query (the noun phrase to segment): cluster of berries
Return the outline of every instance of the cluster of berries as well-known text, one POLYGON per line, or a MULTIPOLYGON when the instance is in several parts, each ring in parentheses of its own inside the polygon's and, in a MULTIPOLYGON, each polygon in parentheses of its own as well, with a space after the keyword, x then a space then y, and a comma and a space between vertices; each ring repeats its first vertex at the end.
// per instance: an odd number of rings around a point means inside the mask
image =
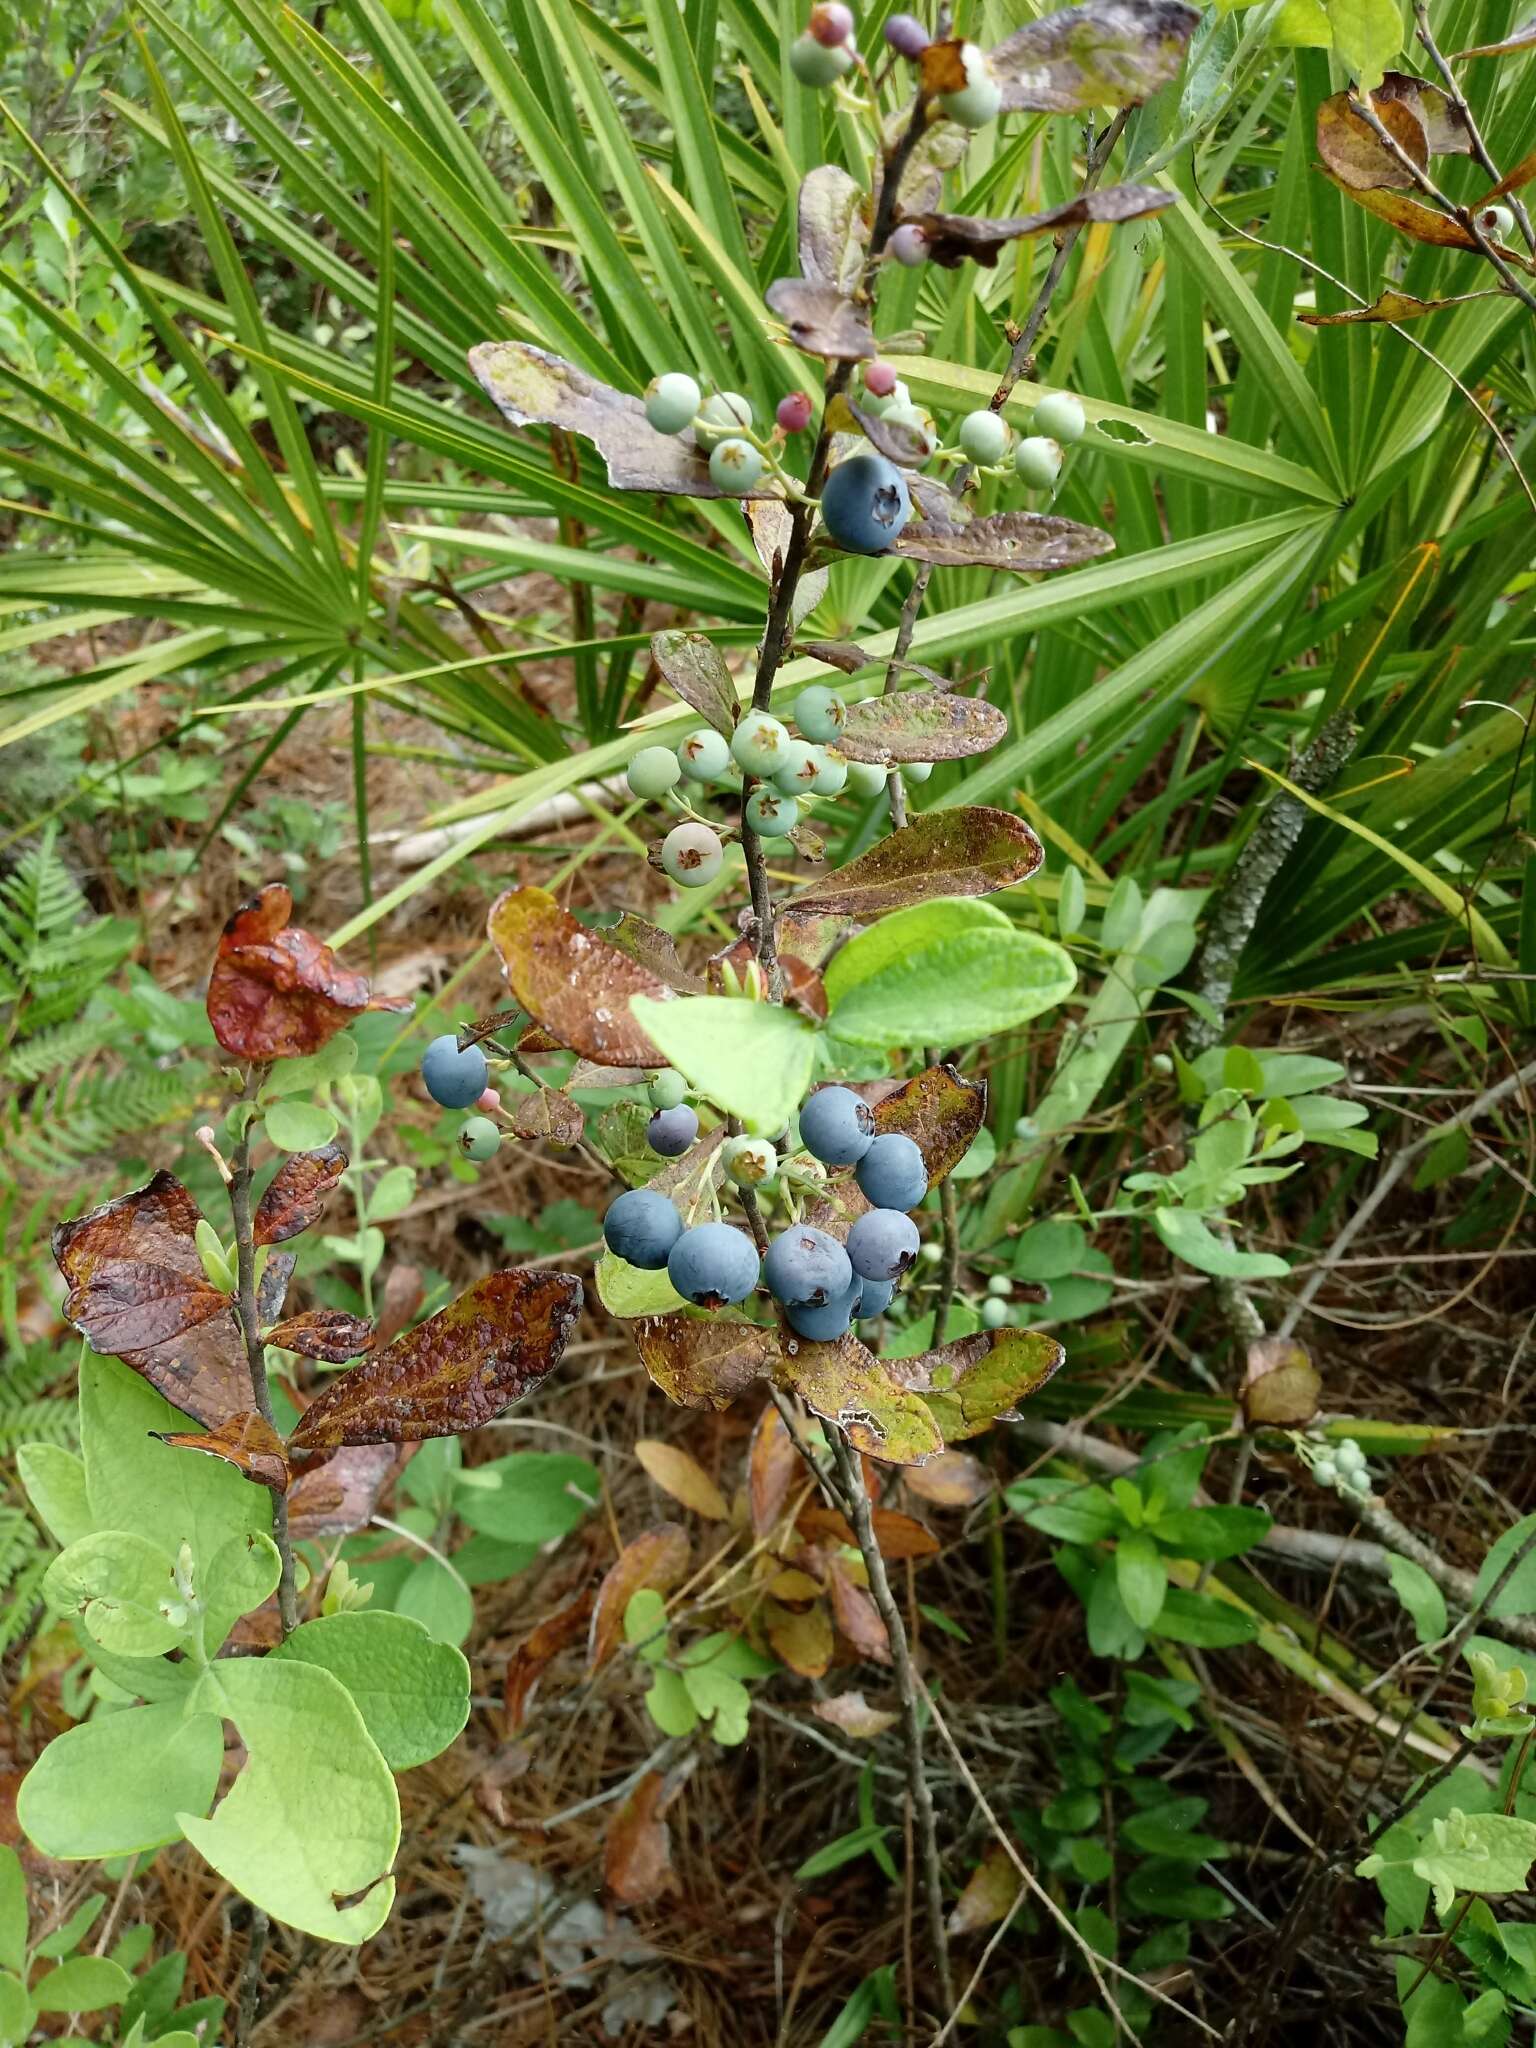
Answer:
POLYGON ((941 459, 962 460, 978 469, 1000 470, 1012 449, 1013 468, 1021 481, 1031 488, 1051 489, 1059 478, 1065 447, 1081 440, 1086 431, 1086 416, 1079 400, 1069 392, 1047 393, 1033 410, 1030 434, 1015 441, 1010 428, 998 413, 986 407, 969 412, 957 424, 954 447, 941 450, 938 430, 931 414, 912 402, 908 389, 891 364, 877 360, 864 363, 856 395, 863 410, 889 422, 900 422, 920 437, 927 458, 939 453, 941 459))
MULTIPOLYGON (((885 786, 886 770, 881 765, 847 760, 834 746, 848 719, 846 699, 828 686, 812 685, 798 696, 793 713, 800 737, 768 713, 750 711, 738 722, 729 742, 715 728, 703 727, 688 734, 674 751, 658 744, 639 750, 626 769, 630 793, 646 802, 667 799, 686 781, 703 787, 732 780, 738 773, 758 780, 742 808, 742 829, 763 838, 788 838, 799 821, 801 799, 836 797, 846 789, 867 799, 885 786)), ((660 856, 664 872, 681 887, 702 887, 717 878, 724 858, 720 834, 704 820, 690 816, 665 835, 660 856)), ((918 783, 932 774, 932 763, 903 763, 902 774, 918 783)))
MULTIPOLYGON (((500 1095, 490 1083, 490 1065, 480 1045, 460 1046, 456 1034, 446 1033, 429 1042, 420 1065, 423 1083, 431 1099, 443 1108, 460 1109, 474 1107, 485 1113, 500 1108, 500 1095)), ((502 1131, 487 1113, 468 1118, 458 1133, 458 1146, 467 1158, 482 1164, 496 1155, 502 1141, 502 1131)))
MULTIPOLYGON (((851 9, 838 0, 820 0, 811 10, 806 30, 790 46, 789 63, 792 74, 803 86, 819 90, 842 80, 861 60, 854 37, 855 23, 851 9)), ((939 104, 946 117, 969 129, 978 129, 993 121, 1001 110, 1002 94, 983 50, 967 42, 959 49, 965 84, 939 95, 939 104)), ((922 22, 911 14, 899 13, 889 17, 882 32, 887 46, 896 54, 916 63, 932 41, 922 22)))
POLYGON ((1358 1442, 1351 1438, 1343 1438, 1334 1443, 1328 1443, 1310 1459, 1312 1474, 1319 1484, 1335 1488, 1347 1499, 1368 1498, 1372 1489, 1366 1457, 1358 1442))
MULTIPOLYGON (((658 1189, 637 1187, 618 1196, 603 1218, 604 1240, 614 1255, 645 1271, 666 1270, 674 1290, 693 1305, 714 1311, 741 1302, 764 1284, 796 1334, 810 1341, 833 1342, 857 1321, 877 1316, 889 1305, 897 1283, 918 1257, 921 1239, 910 1213, 925 1197, 929 1176, 915 1141, 900 1133, 876 1134, 872 1110, 854 1091, 836 1084, 819 1088, 804 1102, 798 1120, 800 1146, 825 1167, 852 1168, 855 1183, 872 1207, 854 1222, 844 1243, 822 1230, 797 1221, 779 1234, 761 1258, 751 1237, 736 1225, 717 1220, 687 1226, 675 1203, 658 1189)), ((739 1187, 770 1188, 785 1166, 775 1146, 762 1139, 738 1138, 727 1142, 726 1170, 739 1187)))

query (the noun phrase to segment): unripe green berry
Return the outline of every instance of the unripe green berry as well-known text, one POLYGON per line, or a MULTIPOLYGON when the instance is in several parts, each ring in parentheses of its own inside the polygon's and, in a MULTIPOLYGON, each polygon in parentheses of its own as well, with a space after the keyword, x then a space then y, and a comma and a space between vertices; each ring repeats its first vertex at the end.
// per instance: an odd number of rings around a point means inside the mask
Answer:
POLYGON ((734 494, 743 494, 751 490, 760 480, 765 467, 763 455, 750 443, 735 436, 720 442, 711 453, 709 466, 711 479, 720 490, 734 494))
POLYGON ((905 781, 912 784, 923 784, 931 777, 934 767, 933 762, 909 761, 900 764, 901 772, 905 781))
POLYGON ((799 83, 813 89, 821 89, 832 84, 850 70, 855 60, 855 52, 848 43, 829 48, 807 32, 799 35, 789 48, 789 68, 799 83))
POLYGON ((845 757, 833 749, 825 749, 823 753, 821 766, 811 786, 812 794, 822 797, 832 797, 841 793, 849 778, 850 766, 845 757))
POLYGON ((944 1256, 943 1246, 937 1242, 927 1241, 922 1245, 919 1255, 922 1262, 929 1265, 935 1265, 941 1262, 944 1256))
POLYGON ((864 388, 860 391, 859 402, 864 412, 877 417, 885 417, 893 407, 903 407, 911 404, 910 391, 904 381, 898 379, 889 392, 876 393, 864 388))
POLYGON ((795 702, 794 716, 801 733, 812 742, 831 743, 836 741, 847 722, 847 707, 845 701, 834 689, 821 685, 813 685, 802 692, 795 702))
POLYGON ((463 1155, 478 1163, 483 1163, 495 1156, 502 1142, 501 1130, 488 1118, 482 1116, 468 1119, 458 1132, 458 1146, 463 1155))
POLYGON ((1052 489, 1059 478, 1063 458, 1061 448, 1054 440, 1041 436, 1028 436, 1020 439, 1015 445, 1014 460, 1016 473, 1027 486, 1037 489, 1052 489))
POLYGON ((1013 1281, 1005 1274, 993 1274, 989 1279, 987 1285, 987 1294, 1005 1299, 1012 1298, 1013 1281))
POLYGON ((720 392, 705 400, 700 408, 695 433, 696 444, 707 453, 711 453, 723 440, 753 426, 754 416, 751 401, 740 393, 720 392))
POLYGON ((850 760, 848 764, 848 785, 855 794, 866 799, 877 796, 885 789, 887 782, 887 771, 881 764, 850 760))
POLYGON ((747 829, 763 837, 787 838, 799 821, 799 808, 793 797, 786 795, 769 785, 762 785, 755 789, 743 808, 743 822, 747 829))
POLYGON ((723 862, 723 846, 717 834, 710 827, 691 821, 684 821, 667 834, 662 846, 661 858, 664 871, 679 886, 691 888, 705 886, 718 876, 723 862))
POLYGON ((976 44, 966 43, 961 47, 960 58, 967 80, 965 87, 939 97, 940 108, 948 118, 969 129, 978 129, 996 118, 1001 109, 1002 92, 993 75, 984 52, 976 44))
POLYGON ((697 381, 686 373, 669 371, 653 379, 647 388, 644 404, 646 418, 652 427, 665 434, 681 433, 692 424, 701 404, 701 392, 697 381))
POLYGON ((1010 436, 1008 426, 998 414, 988 409, 980 409, 970 413, 961 421, 957 435, 958 444, 969 461, 979 466, 989 466, 1000 462, 1007 452, 1010 436))
POLYGON ((1318 1458, 1313 1465, 1313 1477, 1321 1485, 1330 1487, 1336 1485, 1339 1475, 1337 1466, 1332 1458, 1318 1458))
POLYGON ((1476 224, 1486 238, 1497 243, 1508 243, 1514 229, 1515 223, 1512 210, 1502 205, 1494 204, 1478 210, 1476 217, 1476 224))
POLYGON ((1150 1063, 1152 1070, 1160 1076, 1170 1076, 1175 1071, 1173 1059, 1169 1054, 1160 1052, 1152 1055, 1150 1063))
POLYGON ((1039 1128, 1034 1119, 1026 1115, 1018 1118, 1015 1123, 1013 1134, 1016 1139, 1022 1142, 1029 1142, 1039 1136, 1039 1128))
POLYGON ((998 1297, 989 1295, 984 1301, 981 1308, 981 1320, 985 1329, 992 1330, 1000 1328, 1010 1320, 1011 1310, 1008 1302, 998 1297))
POLYGON ((731 758, 730 745, 716 729, 706 727, 689 734, 678 746, 677 755, 682 774, 692 780, 703 783, 719 780, 729 769, 731 758))
POLYGON ((682 770, 678 758, 670 749, 657 745, 641 749, 632 759, 626 772, 626 778, 631 794, 643 800, 655 800, 667 794, 681 778, 682 770))
POLYGON ((724 1151, 725 1172, 736 1186, 759 1188, 774 1180, 779 1164, 777 1152, 772 1143, 763 1138, 739 1137, 727 1141, 724 1151))
POLYGON ((746 773, 766 777, 774 777, 786 763, 790 737, 785 726, 766 712, 749 712, 737 726, 730 744, 731 755, 746 773))
POLYGON ((805 740, 792 738, 787 743, 782 760, 773 777, 775 786, 786 795, 809 795, 825 760, 822 751, 805 740))
POLYGON ((1031 423, 1036 434, 1052 439, 1063 446, 1072 444, 1082 439, 1087 425, 1084 409, 1078 399, 1069 392, 1052 392, 1043 397, 1034 409, 1031 423))
POLYGON ((688 1088, 684 1077, 674 1069, 668 1067, 660 1070, 654 1075, 647 1088, 647 1097, 652 1108, 664 1110, 676 1108, 686 1099, 688 1088))

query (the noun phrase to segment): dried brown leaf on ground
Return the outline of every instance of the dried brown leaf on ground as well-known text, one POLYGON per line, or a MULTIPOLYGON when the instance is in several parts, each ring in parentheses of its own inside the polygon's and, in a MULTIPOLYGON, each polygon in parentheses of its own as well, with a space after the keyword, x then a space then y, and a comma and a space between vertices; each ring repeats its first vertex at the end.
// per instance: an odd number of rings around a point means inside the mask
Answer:
POLYGON ((690 1453, 678 1446, 654 1439, 638 1439, 633 1446, 635 1456, 654 1484, 685 1507, 709 1520, 726 1520, 729 1516, 729 1506, 719 1487, 690 1453))
POLYGON ((628 1542, 602 1580, 592 1609, 588 1641, 588 1670, 595 1670, 605 1661, 622 1637, 625 1611, 633 1594, 646 1588, 667 1594, 686 1574, 691 1556, 691 1538, 681 1525, 663 1522, 650 1527, 628 1542))

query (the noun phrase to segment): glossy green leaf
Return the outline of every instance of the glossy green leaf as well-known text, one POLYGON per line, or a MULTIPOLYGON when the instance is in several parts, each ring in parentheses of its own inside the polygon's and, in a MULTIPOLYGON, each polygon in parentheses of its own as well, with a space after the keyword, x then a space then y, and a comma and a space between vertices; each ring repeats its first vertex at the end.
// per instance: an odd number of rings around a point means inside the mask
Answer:
POLYGON ((214 1713, 187 1712, 180 1700, 129 1708, 84 1722, 54 1738, 22 1783, 17 1802, 18 1819, 27 1836, 44 1854, 68 1860, 89 1860, 145 1851, 179 1838, 183 1814, 205 1815, 216 1793, 223 1759, 223 1727, 214 1713))
POLYGON ((816 1032, 798 1013, 775 1005, 728 997, 698 996, 663 1002, 639 994, 629 1000, 636 1021, 671 1064, 700 1092, 752 1130, 771 1135, 785 1128, 806 1093, 815 1058, 816 1032))
POLYGON ((272 1654, 325 1668, 344 1685, 387 1764, 396 1771, 422 1764, 449 1746, 465 1725, 469 1710, 469 1666, 458 1649, 431 1639, 424 1627, 400 1614, 344 1612, 306 1622, 272 1654))
POLYGON ((1063 1001, 1077 982, 1071 956, 1051 940, 1018 928, 989 906, 961 899, 942 899, 893 913, 840 949, 827 971, 828 1028, 838 1039, 881 1046, 966 1043, 1010 1028, 1063 1001))

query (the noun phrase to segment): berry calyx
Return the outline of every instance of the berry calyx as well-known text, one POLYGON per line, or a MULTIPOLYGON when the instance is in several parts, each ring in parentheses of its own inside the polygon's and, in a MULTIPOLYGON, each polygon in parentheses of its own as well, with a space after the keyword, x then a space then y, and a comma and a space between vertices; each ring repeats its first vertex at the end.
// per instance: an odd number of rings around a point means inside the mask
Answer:
POLYGON ((740 393, 726 391, 714 394, 700 405, 694 438, 703 451, 710 454, 726 438, 754 426, 753 408, 749 399, 740 393))
POLYGON ((841 0, 819 0, 811 9, 808 21, 808 33, 819 43, 829 48, 835 48, 848 42, 853 33, 855 24, 852 12, 841 0))
POLYGON ((1010 436, 1008 426, 998 414, 988 409, 980 409, 967 414, 958 427, 957 442, 967 459, 978 466, 989 466, 1000 462, 1007 452, 1010 436))
POLYGON ((502 1143, 502 1135, 497 1125, 486 1116, 476 1116, 467 1120, 458 1133, 457 1141, 460 1152, 472 1161, 483 1163, 493 1158, 502 1143))
POLYGON ((1031 423, 1036 433, 1049 438, 1064 446, 1081 440, 1086 431, 1086 415, 1080 402, 1073 394, 1066 392, 1051 392, 1041 399, 1034 410, 1031 423))
POLYGON ((884 38, 889 47, 898 54, 910 60, 916 60, 928 46, 931 39, 924 25, 913 14, 894 14, 886 21, 883 32, 884 38))
POLYGON ((849 44, 842 43, 830 48, 807 31, 795 39, 789 50, 789 68, 799 83, 813 89, 822 89, 846 74, 855 63, 855 52, 849 44))
POLYGON ((1021 438, 1016 444, 1014 454, 1015 471, 1021 480, 1032 489, 1053 489, 1059 477, 1063 459, 1061 446, 1054 440, 1042 436, 1034 435, 1021 438))
POLYGON ((634 796, 643 800, 655 800, 667 794, 678 782, 683 772, 678 756, 666 747, 656 745, 641 749, 629 763, 626 773, 627 785, 634 796))
POLYGON ((886 552, 901 533, 911 516, 911 499, 906 479, 895 465, 874 452, 848 456, 831 470, 823 486, 820 501, 822 520, 830 537, 847 551, 872 555, 886 552))
POLYGON ((743 494, 753 488, 761 478, 765 467, 763 455, 750 443, 737 437, 728 437, 717 445, 711 454, 709 466, 711 479, 720 490, 734 494, 743 494))
POLYGON ((456 1035, 448 1032, 433 1040, 426 1049, 421 1062, 422 1081, 431 1099, 443 1108, 464 1109, 474 1104, 487 1086, 489 1070, 485 1055, 478 1043, 460 1049, 456 1035))
POLYGON ((658 1110, 675 1108, 686 1099, 688 1088, 684 1077, 674 1069, 669 1067, 658 1070, 648 1085, 647 1096, 651 1106, 658 1110))
POLYGON ((767 777, 776 775, 785 762, 790 740, 789 732, 780 721, 764 712, 750 712, 742 719, 735 729, 730 745, 730 753, 742 769, 750 774, 767 777))
POLYGON ((711 1222, 684 1230, 673 1244, 666 1263, 669 1279, 680 1296, 697 1306, 715 1310, 745 1299, 757 1285, 760 1264, 758 1255, 748 1236, 730 1224, 711 1222))
POLYGON ((781 764, 773 778, 777 788, 786 795, 810 794, 825 758, 820 749, 803 740, 791 738, 787 743, 781 764))
POLYGON ((665 873, 681 887, 702 887, 713 881, 719 874, 723 861, 723 846, 718 836, 710 827, 691 821, 685 821, 672 829, 662 843, 661 860, 665 873))
POLYGON ((757 1189, 770 1183, 777 1173, 779 1162, 775 1147, 767 1140, 742 1136, 729 1140, 724 1149, 723 1159, 726 1173, 737 1187, 757 1189))
POLYGON ((812 742, 834 743, 846 726, 848 714, 846 702, 835 690, 823 685, 812 685, 801 693, 794 706, 795 721, 803 735, 812 742))
POLYGON ((815 1090, 802 1107, 798 1118, 801 1142, 813 1157, 828 1165, 852 1165, 863 1159, 875 1138, 874 1115, 868 1103, 850 1089, 836 1084, 815 1090))
POLYGON ((888 254, 903 267, 917 267, 928 261, 929 247, 927 235, 919 224, 913 222, 901 224, 893 231, 887 244, 888 254))
POLYGON ((776 786, 764 785, 754 790, 743 808, 743 822, 747 829, 762 837, 787 838, 799 822, 799 808, 793 797, 781 793, 776 786))
POLYGON ((662 1157, 675 1158, 686 1152, 698 1137, 699 1121, 697 1113, 690 1105, 683 1103, 671 1108, 655 1110, 648 1123, 646 1135, 649 1146, 662 1157))
POLYGON ((725 775, 730 767, 731 755, 729 744, 723 736, 712 727, 705 727, 689 734, 677 747, 677 758, 683 775, 700 783, 716 781, 725 775))
POLYGON ((680 372, 666 372, 652 379, 646 390, 644 404, 646 418, 652 427, 665 434, 681 433, 691 425, 700 408, 702 395, 698 382, 690 375, 680 372))
POLYGON ((803 392, 792 392, 779 401, 775 415, 778 426, 787 434, 803 431, 811 420, 813 409, 809 396, 803 392))

